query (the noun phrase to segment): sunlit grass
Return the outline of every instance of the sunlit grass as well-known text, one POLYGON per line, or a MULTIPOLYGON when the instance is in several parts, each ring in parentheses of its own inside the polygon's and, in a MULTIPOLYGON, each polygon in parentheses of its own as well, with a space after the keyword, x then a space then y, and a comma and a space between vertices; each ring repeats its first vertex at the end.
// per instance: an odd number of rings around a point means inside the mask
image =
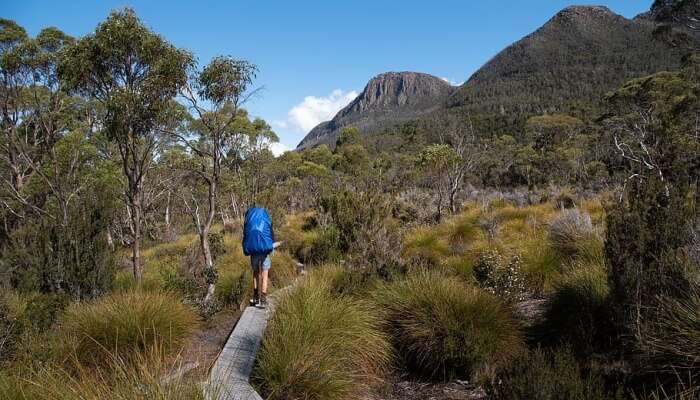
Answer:
POLYGON ((394 282, 379 286, 373 293, 374 300, 385 310, 386 328, 392 338, 396 351, 410 371, 419 372, 428 377, 440 379, 484 377, 505 363, 524 349, 524 342, 518 324, 512 316, 510 311, 496 296, 438 272, 421 271, 394 282))
POLYGON ((127 359, 148 349, 157 343, 168 349, 178 347, 183 341, 197 326, 197 318, 193 310, 186 306, 174 295, 162 293, 133 291, 112 294, 93 301, 75 303, 68 307, 60 322, 58 334, 72 354, 80 363, 101 364, 110 354, 121 359, 127 359))
POLYGON ((367 393, 370 388, 382 383, 390 362, 390 345, 380 326, 379 318, 366 302, 330 292, 334 284, 332 280, 338 278, 340 271, 337 267, 327 273, 321 268, 309 274, 306 281, 282 298, 266 331, 262 347, 258 355, 253 379, 267 399, 356 399, 367 393))

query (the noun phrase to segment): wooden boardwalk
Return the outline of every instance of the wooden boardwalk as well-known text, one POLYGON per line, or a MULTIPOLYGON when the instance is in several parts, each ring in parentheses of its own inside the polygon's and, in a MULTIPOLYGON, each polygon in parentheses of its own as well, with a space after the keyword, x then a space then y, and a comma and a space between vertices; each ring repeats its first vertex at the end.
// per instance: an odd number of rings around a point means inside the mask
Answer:
POLYGON ((260 396, 248 382, 255 362, 255 358, 272 309, 263 309, 251 306, 246 308, 240 318, 213 366, 210 372, 209 377, 204 389, 206 400, 263 400, 260 396))
MULTIPOLYGON (((253 369, 255 361, 269 317, 274 313, 275 306, 280 297, 292 289, 300 279, 300 276, 290 285, 271 294, 268 298, 268 305, 266 309, 250 306, 245 309, 235 326, 225 345, 211 369, 208 380, 204 385, 205 400, 262 400, 262 398, 248 382, 253 369)), ((301 266, 299 274, 304 275, 302 263, 301 266)))

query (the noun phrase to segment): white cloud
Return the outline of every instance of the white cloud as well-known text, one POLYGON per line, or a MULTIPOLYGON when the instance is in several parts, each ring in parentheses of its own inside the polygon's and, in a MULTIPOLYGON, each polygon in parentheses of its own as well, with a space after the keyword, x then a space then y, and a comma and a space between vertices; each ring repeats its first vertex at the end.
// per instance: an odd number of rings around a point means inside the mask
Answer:
POLYGON ((281 120, 276 120, 271 122, 271 125, 277 128, 283 129, 287 129, 288 128, 288 124, 287 121, 281 120))
POLYGON ((288 124, 297 130, 306 133, 320 123, 329 120, 340 110, 358 96, 358 93, 354 90, 346 92, 340 89, 336 89, 330 95, 326 97, 306 96, 303 101, 292 108, 288 113, 288 124))
POLYGON ((273 154, 276 157, 282 154, 287 151, 291 150, 288 146, 282 143, 278 142, 273 142, 275 143, 270 143, 268 147, 273 154))
POLYGON ((465 81, 461 81, 461 82, 453 80, 443 77, 439 78, 453 86, 460 86, 465 83, 465 81))

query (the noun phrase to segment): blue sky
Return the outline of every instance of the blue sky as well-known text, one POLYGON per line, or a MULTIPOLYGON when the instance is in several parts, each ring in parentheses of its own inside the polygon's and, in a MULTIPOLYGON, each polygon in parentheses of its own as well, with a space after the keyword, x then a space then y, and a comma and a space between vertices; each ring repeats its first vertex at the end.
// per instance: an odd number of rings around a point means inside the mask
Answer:
MULTIPOLYGON (((119 0, 115 1, 78 0, 68 1, 10 0, 10 4, 4 4, 0 16, 16 20, 34 36, 44 26, 55 26, 76 37, 88 33, 115 8, 132 7, 147 25, 177 46, 191 50, 203 64, 215 55, 224 54, 246 59, 258 65, 260 70, 256 84, 265 88, 247 107, 253 115, 262 117, 271 124, 285 146, 294 147, 314 124, 329 118, 360 91, 372 76, 388 71, 420 71, 460 83, 503 48, 539 27, 561 9, 569 5, 587 3, 559 0, 440 0, 424 1, 354 0, 350 1, 258 0, 238 0, 216 1, 119 0)), ((649 9, 653 0, 600 0, 591 4, 604 5, 619 14, 630 18, 649 9)))

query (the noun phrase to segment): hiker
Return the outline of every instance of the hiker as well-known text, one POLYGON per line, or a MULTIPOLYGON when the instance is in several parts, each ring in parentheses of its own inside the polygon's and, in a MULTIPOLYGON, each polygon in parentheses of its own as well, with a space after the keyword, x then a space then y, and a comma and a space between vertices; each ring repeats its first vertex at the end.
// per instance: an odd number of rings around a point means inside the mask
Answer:
POLYGON ((244 224, 242 245, 244 254, 250 256, 253 273, 253 299, 249 302, 253 306, 258 306, 264 309, 267 305, 267 296, 268 272, 271 267, 270 255, 275 246, 272 222, 267 210, 265 208, 253 206, 246 211, 244 224))

